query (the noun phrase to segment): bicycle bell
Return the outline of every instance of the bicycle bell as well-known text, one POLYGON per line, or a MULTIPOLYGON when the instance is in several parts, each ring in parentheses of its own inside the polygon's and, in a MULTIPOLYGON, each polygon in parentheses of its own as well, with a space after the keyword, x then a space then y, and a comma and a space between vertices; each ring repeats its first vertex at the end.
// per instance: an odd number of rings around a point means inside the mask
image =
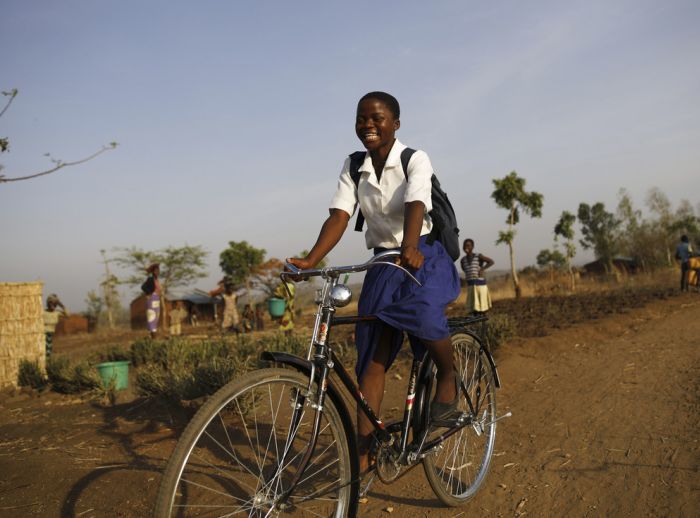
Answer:
POLYGON ((344 307, 351 301, 352 297, 352 293, 348 286, 341 284, 337 284, 331 288, 330 295, 330 299, 335 307, 344 307))

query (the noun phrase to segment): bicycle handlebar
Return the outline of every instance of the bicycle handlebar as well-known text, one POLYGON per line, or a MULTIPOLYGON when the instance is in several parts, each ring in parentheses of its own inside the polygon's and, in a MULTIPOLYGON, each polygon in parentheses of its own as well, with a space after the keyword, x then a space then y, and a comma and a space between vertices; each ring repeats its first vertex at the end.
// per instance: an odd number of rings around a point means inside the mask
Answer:
POLYGON ((309 277, 320 276, 324 278, 336 278, 345 273, 355 273, 365 271, 374 266, 381 265, 391 265, 400 269, 406 273, 413 282, 422 287, 422 285, 413 274, 404 267, 392 261, 385 260, 391 257, 400 257, 401 252, 397 250, 388 250, 377 254, 364 263, 353 265, 333 267, 326 267, 318 269, 307 269, 303 270, 290 263, 285 263, 285 267, 287 271, 283 271, 279 276, 284 280, 293 277, 301 277, 305 278, 309 277))

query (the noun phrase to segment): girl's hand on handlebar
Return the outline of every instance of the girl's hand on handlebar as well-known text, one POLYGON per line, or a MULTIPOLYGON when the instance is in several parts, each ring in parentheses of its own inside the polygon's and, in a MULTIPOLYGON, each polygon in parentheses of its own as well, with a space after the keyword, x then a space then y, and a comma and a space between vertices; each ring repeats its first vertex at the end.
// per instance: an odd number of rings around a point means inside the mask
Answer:
MULTIPOLYGON (((310 269, 314 268, 315 264, 307 259, 297 258, 287 258, 286 262, 291 264, 302 270, 310 269)), ((290 279, 296 282, 307 280, 304 276, 299 275, 295 276, 291 276, 290 279)))
POLYGON ((423 264, 424 260, 424 256, 416 246, 410 245, 402 246, 400 258, 397 258, 397 263, 409 269, 418 270, 423 264))

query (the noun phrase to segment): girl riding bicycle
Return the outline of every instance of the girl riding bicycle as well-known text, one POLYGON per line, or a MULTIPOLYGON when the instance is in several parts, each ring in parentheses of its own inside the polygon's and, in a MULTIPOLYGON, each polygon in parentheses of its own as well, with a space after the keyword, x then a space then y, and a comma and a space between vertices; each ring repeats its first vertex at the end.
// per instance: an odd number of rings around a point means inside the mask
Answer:
MULTIPOLYGON (((329 208, 330 215, 323 224, 317 241, 306 258, 292 258, 287 261, 302 269, 312 269, 337 245, 358 205, 367 222, 366 245, 376 253, 389 249, 401 249, 400 264, 414 272, 422 286, 418 286, 396 268, 376 268, 369 270, 365 278, 358 306, 359 315, 376 315, 379 321, 357 324, 356 341, 358 356, 356 371, 361 391, 372 409, 378 416, 383 396, 386 371, 394 360, 402 344, 404 332, 408 334, 414 354, 421 358, 426 349, 437 367, 436 395, 431 408, 431 418, 444 421, 457 412, 457 397, 453 367, 453 351, 445 312, 446 306, 459 296, 460 288, 458 274, 453 262, 439 241, 430 242, 431 178, 433 171, 428 155, 422 151, 416 151, 411 158, 405 175, 399 158, 406 147, 394 137, 400 126, 400 109, 398 101, 392 95, 382 92, 370 92, 361 98, 357 106, 355 132, 367 151, 364 161, 359 169, 361 175, 357 187, 350 174, 350 158, 345 159, 336 191, 329 208)), ((361 473, 369 468, 369 449, 373 428, 365 414, 358 411, 358 443, 361 473)))

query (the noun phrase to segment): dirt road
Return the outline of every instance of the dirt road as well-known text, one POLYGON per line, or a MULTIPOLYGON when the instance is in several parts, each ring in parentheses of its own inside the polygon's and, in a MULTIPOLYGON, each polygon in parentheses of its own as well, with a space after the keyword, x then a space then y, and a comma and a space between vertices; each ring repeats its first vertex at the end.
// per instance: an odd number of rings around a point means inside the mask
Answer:
MULTIPOLYGON (((390 487, 376 482, 360 512, 365 516, 440 517, 477 516, 696 516, 700 507, 700 297, 693 293, 619 315, 571 327, 545 337, 511 342, 498 351, 499 371, 504 384, 498 395, 499 413, 513 411, 513 417, 499 423, 493 467, 484 487, 471 503, 459 509, 442 508, 429 489, 421 468, 414 469, 390 487)), ((147 516, 155 495, 162 467, 187 416, 160 404, 136 401, 110 407, 54 394, 22 395, 0 400, 0 517, 46 516, 50 517, 147 516)), ((389 376, 387 409, 403 404, 403 383, 389 376)))

